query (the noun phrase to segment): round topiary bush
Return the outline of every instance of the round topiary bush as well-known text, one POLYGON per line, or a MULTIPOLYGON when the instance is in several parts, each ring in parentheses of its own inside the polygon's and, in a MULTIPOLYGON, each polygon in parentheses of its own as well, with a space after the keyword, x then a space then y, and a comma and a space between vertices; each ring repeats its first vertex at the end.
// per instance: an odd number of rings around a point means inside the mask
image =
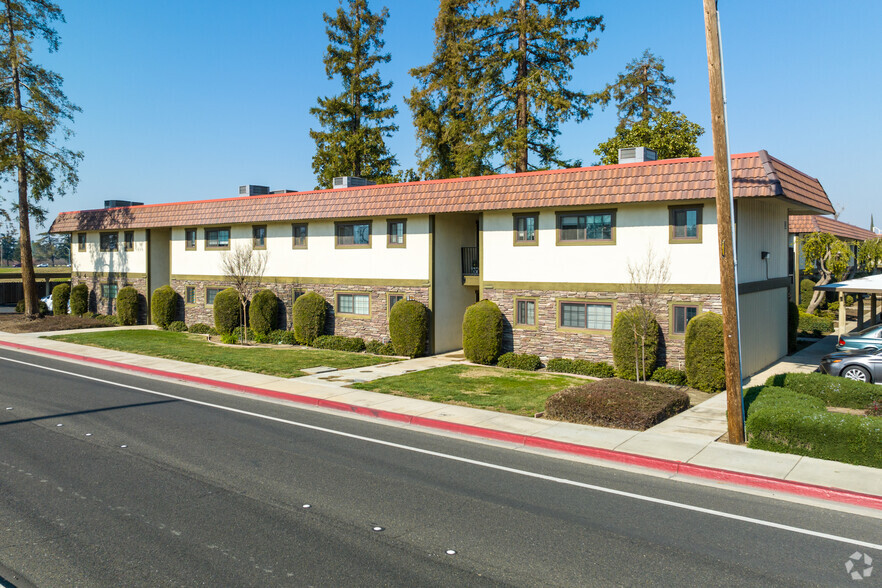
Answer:
POLYGON ((309 292, 297 298, 293 308, 293 327, 296 341, 302 345, 309 345, 315 339, 324 333, 326 314, 326 301, 321 295, 315 292, 309 292))
POLYGON ((649 310, 642 306, 636 306, 616 314, 612 331, 612 350, 616 374, 619 378, 631 380, 646 380, 650 377, 656 366, 658 350, 660 327, 655 317, 649 310))
POLYGON ((227 288, 218 293, 215 297, 213 303, 213 310, 215 326, 218 332, 223 335, 232 333, 240 324, 240 301, 238 293, 234 288, 227 288))
POLYGON ((420 301, 403 299, 394 304, 389 314, 389 330, 391 341, 397 355, 401 355, 409 357, 418 357, 425 354, 428 331, 428 310, 420 301))
POLYGON ((268 289, 264 289, 257 292, 252 298, 249 308, 249 325, 257 335, 266 335, 275 329, 278 317, 279 301, 275 293, 268 289))
POLYGON ((178 311, 178 302, 179 296, 175 290, 169 285, 165 285, 154 290, 151 301, 151 314, 153 323, 163 329, 167 329, 169 324, 177 319, 178 311))
POLYGON ((138 320, 139 295, 137 291, 134 287, 128 286, 119 290, 116 301, 117 309, 117 315, 120 325, 128 326, 137 324, 138 320))
POLYGON ((723 330, 723 321, 721 315, 711 312, 707 312, 698 315, 689 321, 687 325, 685 339, 685 359, 687 379, 691 387, 708 392, 715 392, 725 389, 725 364, 723 330))
POLYGON ((82 283, 72 287, 70 294, 70 306, 71 314, 81 316, 88 312, 89 290, 87 285, 82 283))
POLYGON ((494 302, 485 299, 468 307, 464 315, 462 330, 463 334, 463 350, 467 360, 477 363, 488 365, 494 363, 500 355, 502 350, 503 320, 503 314, 499 308, 494 302))
POLYGON ((799 307, 804 310, 807 308, 814 294, 814 290, 815 282, 810 279, 806 278, 800 281, 800 292, 799 307))
POLYGON ((68 308, 71 292, 70 284, 66 283, 55 285, 52 291, 52 299, 53 315, 66 315, 68 312, 68 308))

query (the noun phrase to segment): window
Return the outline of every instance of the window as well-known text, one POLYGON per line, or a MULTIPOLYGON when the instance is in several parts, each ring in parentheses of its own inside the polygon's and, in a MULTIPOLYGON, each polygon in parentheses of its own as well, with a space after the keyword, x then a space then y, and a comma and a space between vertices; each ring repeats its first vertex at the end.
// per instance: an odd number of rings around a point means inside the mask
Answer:
POLYGON ((87 237, 86 233, 77 233, 77 241, 78 251, 82 252, 86 251, 86 247, 87 237))
POLYGON ((536 245, 538 241, 537 226, 538 228, 538 213, 530 214, 518 214, 514 215, 514 245, 536 245))
POLYGON ((306 223, 296 223, 292 225, 292 248, 297 249, 303 249, 307 248, 308 226, 306 223))
POLYGON ((559 307, 559 326, 563 328, 609 331, 612 326, 613 304, 583 302, 561 301, 559 307))
POLYGON ((370 247, 371 239, 371 225, 370 221, 360 221, 358 222, 341 222, 335 224, 336 244, 337 247, 370 247))
POLYGON ((536 327, 536 318, 535 314, 536 306, 536 300, 532 299, 516 299, 515 318, 515 325, 519 326, 536 327))
POLYGON ((186 228, 185 231, 185 250, 196 250, 197 246, 196 239, 197 241, 197 230, 194 228, 186 228))
POLYGON ((124 231, 124 249, 127 251, 134 251, 134 231, 124 231))
POLYGON ((116 299, 118 290, 118 286, 115 284, 101 284, 101 294, 103 298, 108 299, 116 299))
POLYGON ((399 301, 405 299, 405 294, 394 294, 390 293, 388 296, 388 311, 392 312, 391 311, 392 307, 399 301))
POLYGON ((613 244, 615 240, 615 211, 599 211, 597 212, 563 213, 559 213, 557 217, 557 240, 559 244, 573 244, 602 243, 613 244))
POLYGON ((398 219, 396 220, 387 220, 387 231, 388 237, 387 246, 392 247, 406 247, 406 221, 403 219, 398 219))
POLYGON ((256 225, 252 227, 253 243, 253 249, 266 249, 267 228, 266 225, 256 225))
POLYGON ((118 251, 118 233, 115 232, 111 233, 100 233, 100 251, 105 252, 113 252, 118 251))
POLYGON ((187 286, 185 292, 185 299, 187 304, 193 304, 196 302, 195 291, 195 287, 191 286, 187 286))
POLYGON ((292 295, 292 305, 296 302, 299 297, 305 294, 306 293, 302 290, 293 290, 292 295))
POLYGON ((699 310, 698 305, 679 305, 676 304, 672 306, 673 319, 672 320, 672 334, 685 335, 687 323, 698 314, 699 310))
POLYGON ((230 227, 222 228, 205 229, 205 249, 229 249, 230 245, 230 227))
POLYGON ((337 314, 363 315, 366 316, 370 314, 370 298, 369 294, 339 293, 337 296, 337 314))
POLYGON ((669 218, 670 228, 669 239, 671 243, 694 242, 701 242, 702 234, 701 228, 702 222, 702 208, 699 206, 680 206, 669 208, 669 218))
POLYGON ((212 305, 217 294, 221 292, 222 288, 210 287, 206 289, 206 305, 212 305))

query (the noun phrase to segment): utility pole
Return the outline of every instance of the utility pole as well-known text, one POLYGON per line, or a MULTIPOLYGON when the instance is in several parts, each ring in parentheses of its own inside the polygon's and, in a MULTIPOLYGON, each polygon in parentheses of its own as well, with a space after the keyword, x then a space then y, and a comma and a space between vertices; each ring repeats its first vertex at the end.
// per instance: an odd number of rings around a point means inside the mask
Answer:
POLYGON ((727 403, 728 438, 730 443, 739 444, 744 443, 743 407, 739 345, 735 249, 731 209, 730 158, 728 148, 721 50, 716 0, 704 0, 704 8, 712 122, 717 220, 720 267, 727 403))

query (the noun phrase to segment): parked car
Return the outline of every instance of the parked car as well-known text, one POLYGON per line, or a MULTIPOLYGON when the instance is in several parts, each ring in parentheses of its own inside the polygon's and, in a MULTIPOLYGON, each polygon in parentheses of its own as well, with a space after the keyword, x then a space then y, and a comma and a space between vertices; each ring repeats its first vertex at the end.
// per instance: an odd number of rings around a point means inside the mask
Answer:
POLYGON ((850 379, 864 382, 877 383, 882 382, 882 346, 878 347, 868 347, 861 349, 847 349, 825 355, 820 361, 820 371, 834 376, 840 376, 850 379))
POLYGON ((39 268, 49 267, 49 264, 45 263, 40 263, 42 264, 37 264, 36 267, 39 268))
POLYGON ((836 350, 855 349, 861 349, 867 347, 882 347, 882 324, 878 324, 864 329, 856 333, 845 335, 840 335, 836 345, 836 350))

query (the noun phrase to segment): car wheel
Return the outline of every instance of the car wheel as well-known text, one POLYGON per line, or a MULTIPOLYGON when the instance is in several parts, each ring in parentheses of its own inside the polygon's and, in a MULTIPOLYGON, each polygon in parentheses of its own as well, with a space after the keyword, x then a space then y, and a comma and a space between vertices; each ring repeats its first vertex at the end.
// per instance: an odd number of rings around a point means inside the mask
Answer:
POLYGON ((861 367, 857 366, 849 366, 842 371, 841 375, 846 378, 863 382, 870 382, 870 375, 868 371, 861 367))

